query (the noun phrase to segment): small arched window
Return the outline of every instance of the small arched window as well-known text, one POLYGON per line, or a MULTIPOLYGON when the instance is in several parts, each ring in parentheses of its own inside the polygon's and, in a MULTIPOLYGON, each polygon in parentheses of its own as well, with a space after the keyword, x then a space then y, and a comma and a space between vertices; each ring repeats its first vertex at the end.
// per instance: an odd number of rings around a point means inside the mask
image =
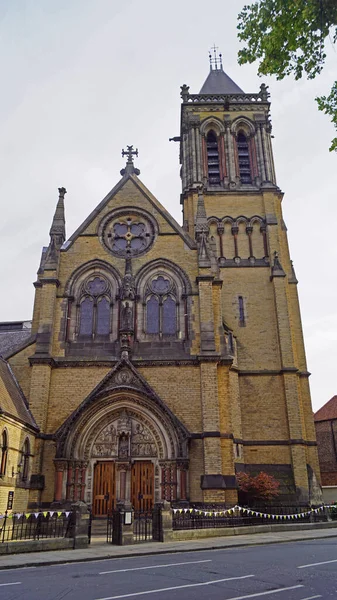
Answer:
POLYGON ((237 148, 239 169, 239 173, 241 182, 248 184, 252 183, 251 172, 250 158, 249 149, 248 139, 243 131, 239 131, 237 138, 237 148))
POLYGON ((1 457, 0 472, 0 476, 3 477, 6 475, 6 471, 8 452, 8 438, 7 431, 3 430, 1 438, 1 457))
POLYGON ((22 463, 23 461, 22 468, 22 473, 21 477, 22 481, 28 481, 29 471, 30 447, 29 438, 26 438, 23 448, 22 455, 22 463))
POLYGON ((177 333, 177 310, 178 306, 177 299, 177 292, 174 283, 168 278, 160 275, 151 281, 148 287, 146 298, 146 333, 162 336, 175 336, 177 333))
POLYGON ((216 185, 220 183, 220 171, 219 150, 217 137, 214 131, 210 130, 207 136, 206 140, 207 152, 208 180, 210 185, 216 185))
POLYGON ((110 287, 107 281, 104 277, 95 275, 86 281, 82 287, 82 292, 79 304, 79 316, 78 333, 79 337, 89 337, 92 339, 104 337, 108 337, 111 330, 111 292, 110 287))

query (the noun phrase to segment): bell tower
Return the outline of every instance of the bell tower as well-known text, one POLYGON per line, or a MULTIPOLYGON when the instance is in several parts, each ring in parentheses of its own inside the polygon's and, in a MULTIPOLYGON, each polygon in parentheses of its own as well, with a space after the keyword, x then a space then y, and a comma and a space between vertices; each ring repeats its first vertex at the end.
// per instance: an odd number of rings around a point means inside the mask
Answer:
MULTIPOLYGON (((210 57, 210 71, 199 93, 193 95, 186 84, 181 87, 181 117, 180 150, 184 228, 198 245, 198 286, 209 284, 213 289, 213 303, 209 298, 202 309, 203 293, 200 288, 201 355, 203 351, 203 326, 205 330, 204 354, 211 353, 210 322, 203 323, 202 311, 214 303, 215 287, 219 292, 220 306, 212 335, 222 337, 230 331, 237 350, 237 361, 228 368, 226 386, 219 386, 220 438, 232 440, 232 450, 223 455, 223 463, 229 465, 232 458, 235 472, 244 471, 256 474, 263 470, 289 482, 289 494, 301 501, 307 501, 319 492, 319 471, 306 362, 297 291, 297 281, 288 248, 287 231, 282 214, 282 193, 276 182, 272 149, 269 92, 264 83, 257 93, 246 93, 223 71, 222 58, 213 47, 210 57)), ((220 356, 217 369, 219 379, 223 360, 220 356)))

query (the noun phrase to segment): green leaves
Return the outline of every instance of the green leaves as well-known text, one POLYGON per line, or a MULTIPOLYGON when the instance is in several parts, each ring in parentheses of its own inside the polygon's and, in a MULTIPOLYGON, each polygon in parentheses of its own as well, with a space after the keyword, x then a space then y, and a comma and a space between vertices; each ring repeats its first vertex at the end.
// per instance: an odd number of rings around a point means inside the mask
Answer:
MULTIPOLYGON (((337 131, 337 80, 333 86, 329 95, 330 96, 322 96, 315 99, 318 105, 319 110, 330 116, 331 116, 331 121, 334 125, 334 126, 337 131)), ((331 151, 337 151, 337 136, 332 141, 331 145, 329 149, 331 151)))
MULTIPOLYGON (((297 81, 305 74, 309 80, 315 78, 323 69, 326 57, 324 49, 324 43, 327 36, 331 34, 334 43, 337 39, 337 0, 260 0, 244 7, 238 17, 238 39, 246 44, 238 54, 239 64, 252 63, 259 60, 258 75, 275 75, 279 81, 292 73, 297 81)), ((336 91, 334 86, 329 96, 317 99, 319 109, 332 116, 332 121, 337 128, 337 116, 336 91)), ((333 140, 330 150, 336 150, 336 140, 333 140)))

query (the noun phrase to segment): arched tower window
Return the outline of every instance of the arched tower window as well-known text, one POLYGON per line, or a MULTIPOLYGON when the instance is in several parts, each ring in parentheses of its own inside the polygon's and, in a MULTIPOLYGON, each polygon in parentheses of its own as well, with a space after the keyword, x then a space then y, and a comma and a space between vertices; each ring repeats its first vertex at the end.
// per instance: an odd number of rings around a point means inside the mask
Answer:
POLYGON ((6 430, 3 430, 1 438, 1 457, 0 472, 0 476, 3 477, 6 475, 6 471, 8 452, 8 436, 6 430))
POLYGON ((111 289, 107 280, 102 275, 94 275, 85 281, 82 287, 78 305, 79 312, 78 317, 78 337, 89 337, 93 339, 109 336, 111 329, 111 289))
POLYGON ((220 183, 220 171, 219 150, 217 137, 214 131, 212 129, 207 135, 206 141, 207 153, 208 179, 210 185, 215 185, 220 183))
POLYGON ((252 183, 251 172, 250 158, 249 149, 248 139, 243 131, 239 131, 237 138, 237 147, 238 159, 239 171, 240 179, 242 183, 248 184, 252 183))
POLYGON ((151 279, 147 286, 145 301, 146 310, 145 329, 145 333, 163 336, 175 336, 177 333, 177 311, 178 307, 177 290, 175 284, 170 278, 160 275, 151 279))
POLYGON ((29 474, 29 469, 30 449, 30 445, 28 437, 25 441, 23 448, 22 455, 22 462, 23 460, 22 469, 22 475, 21 477, 22 481, 27 481, 29 474))

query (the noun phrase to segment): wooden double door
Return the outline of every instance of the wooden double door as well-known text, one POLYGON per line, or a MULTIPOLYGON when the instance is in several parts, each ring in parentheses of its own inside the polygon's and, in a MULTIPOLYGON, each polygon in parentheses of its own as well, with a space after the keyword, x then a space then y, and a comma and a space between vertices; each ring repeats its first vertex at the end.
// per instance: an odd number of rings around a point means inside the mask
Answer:
MULTIPOLYGON (((102 461, 95 464, 94 475, 93 495, 92 508, 93 516, 98 517, 104 517, 115 508, 116 500, 117 475, 121 476, 121 471, 117 472, 115 463, 112 461, 102 461)), ((131 476, 131 480, 126 488, 130 490, 130 498, 128 498, 136 511, 144 511, 152 509, 154 502, 154 464, 150 461, 136 461, 128 472, 131 476)))

